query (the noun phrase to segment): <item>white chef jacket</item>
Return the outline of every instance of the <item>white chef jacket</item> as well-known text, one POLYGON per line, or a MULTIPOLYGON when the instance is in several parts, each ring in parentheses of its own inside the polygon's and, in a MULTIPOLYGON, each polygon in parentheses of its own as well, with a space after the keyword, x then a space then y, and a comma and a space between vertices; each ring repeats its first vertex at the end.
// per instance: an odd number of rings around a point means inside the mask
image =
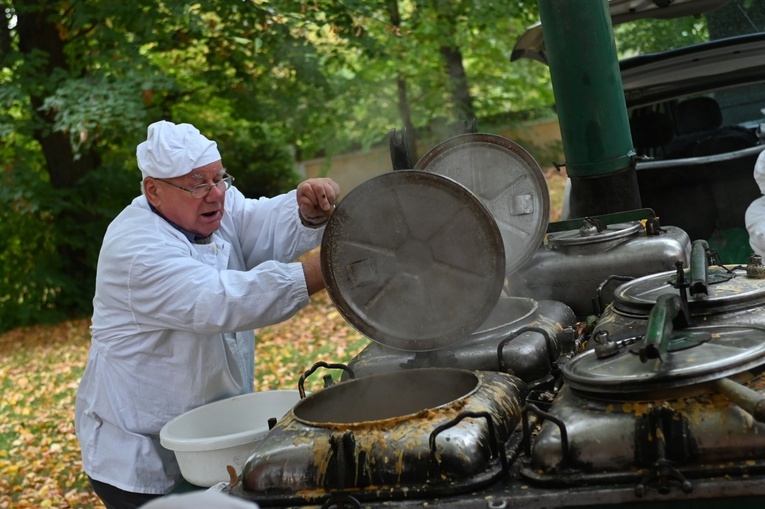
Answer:
POLYGON ((252 392, 254 381, 254 329, 286 320, 310 301, 301 264, 291 261, 319 244, 323 229, 306 228, 300 222, 295 190, 275 198, 247 199, 233 186, 226 193, 223 222, 209 244, 195 244, 164 218, 151 210, 145 196, 138 197, 111 223, 104 237, 98 263, 91 332, 92 340, 86 367, 76 398, 75 424, 82 451, 83 470, 92 478, 131 492, 157 494, 168 493, 182 478, 173 452, 163 448, 158 440, 161 427, 173 418, 193 408, 228 397, 252 392))
POLYGON ((749 240, 750 246, 755 253, 761 256, 765 257, 765 151, 760 154, 755 164, 754 173, 754 178, 764 196, 759 197, 752 202, 747 209, 745 215, 745 223, 749 236, 749 240))

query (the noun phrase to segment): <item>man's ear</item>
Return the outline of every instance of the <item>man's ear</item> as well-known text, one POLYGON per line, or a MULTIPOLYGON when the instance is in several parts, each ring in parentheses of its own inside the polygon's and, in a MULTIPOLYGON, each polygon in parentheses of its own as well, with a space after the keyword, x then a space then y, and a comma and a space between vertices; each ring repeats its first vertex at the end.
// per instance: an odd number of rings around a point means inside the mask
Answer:
POLYGON ((143 180, 144 194, 146 195, 147 199, 154 207, 158 207, 160 204, 161 193, 160 186, 157 185, 157 182, 154 178, 148 177, 143 180))

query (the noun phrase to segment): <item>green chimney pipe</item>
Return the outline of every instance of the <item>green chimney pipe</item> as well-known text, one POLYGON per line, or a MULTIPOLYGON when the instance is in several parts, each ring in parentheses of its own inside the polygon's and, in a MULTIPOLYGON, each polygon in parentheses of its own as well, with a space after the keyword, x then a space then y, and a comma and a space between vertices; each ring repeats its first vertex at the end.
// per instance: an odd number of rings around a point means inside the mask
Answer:
POLYGON ((571 217, 581 217, 642 208, 635 171, 635 153, 632 142, 612 26, 606 0, 538 0, 542 26, 561 132, 567 172, 571 180, 571 217))

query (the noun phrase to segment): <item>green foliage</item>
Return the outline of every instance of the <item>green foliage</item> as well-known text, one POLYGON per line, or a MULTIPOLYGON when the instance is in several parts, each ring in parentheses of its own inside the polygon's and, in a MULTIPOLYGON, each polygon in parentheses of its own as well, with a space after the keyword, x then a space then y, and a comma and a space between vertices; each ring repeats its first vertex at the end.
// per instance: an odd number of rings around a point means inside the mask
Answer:
POLYGON ((85 316, 89 314, 94 285, 95 268, 101 239, 108 223, 138 192, 138 174, 129 175, 120 167, 103 166, 98 172, 92 172, 80 181, 76 189, 53 190, 37 173, 18 168, 4 173, 4 184, 0 189, 0 236, 7 241, 0 245, 0 263, 5 268, 0 274, 0 331, 23 325, 38 323, 52 323, 71 316, 85 316))
POLYGON ((51 126, 53 130, 67 133, 76 158, 80 155, 82 149, 90 149, 95 139, 103 138, 107 132, 128 132, 142 129, 145 125, 145 115, 141 97, 135 92, 140 89, 143 78, 133 73, 118 79, 91 77, 84 79, 69 79, 62 81, 54 93, 46 98, 42 106, 44 110, 55 112, 54 116, 55 120, 51 126))
POLYGON ((683 47, 693 44, 735 35, 765 31, 765 3, 754 0, 737 0, 698 16, 691 16, 669 19, 643 19, 616 26, 614 29, 617 45, 621 58, 638 54, 653 53, 683 47))
POLYGON ((645 19, 626 24, 616 26, 614 30, 618 49, 621 58, 632 55, 658 52, 708 40, 709 36, 705 18, 696 18, 668 19, 645 19))
POLYGON ((0 192, 0 235, 5 241, 0 246, 0 262, 4 269, 0 274, 0 330, 4 330, 20 324, 34 323, 43 313, 56 313, 53 303, 55 290, 58 286, 55 272, 49 264, 39 263, 36 254, 47 252, 50 258, 56 251, 51 230, 53 218, 48 211, 41 210, 43 197, 38 192, 48 189, 35 175, 21 172, 18 176, 5 172, 0 192))
MULTIPOLYGON (((286 0, 237 2, 202 0, 192 3, 139 0, 127 3, 104 0, 55 0, 32 4, 19 0, 6 2, 5 24, 0 29, 0 154, 4 162, 0 234, 8 241, 0 249, 0 260, 7 269, 0 280, 0 328, 38 321, 57 314, 88 314, 97 253, 105 226, 138 191, 134 146, 144 138, 147 124, 160 119, 192 123, 219 143, 226 167, 237 178, 236 185, 250 196, 273 195, 294 187, 300 177, 295 174, 296 161, 386 142, 390 129, 412 125, 422 143, 437 142, 462 130, 467 101, 481 128, 499 117, 528 118, 529 112, 548 112, 553 99, 548 70, 537 63, 508 61, 514 42, 538 17, 536 1, 414 0, 313 0, 309 2, 286 0), (457 55, 466 82, 458 95, 454 69, 447 70, 445 55, 457 55)), ((703 23, 697 20, 678 31, 676 26, 623 30, 621 52, 650 50, 671 37, 681 42, 706 36, 703 23)))
POLYGON ((294 172, 294 156, 288 149, 288 144, 278 137, 283 133, 271 131, 267 125, 239 122, 240 125, 233 123, 228 126, 225 132, 216 132, 216 138, 227 170, 236 177, 235 185, 247 196, 257 197, 264 196, 273 196, 296 187, 300 180, 299 176, 294 172))

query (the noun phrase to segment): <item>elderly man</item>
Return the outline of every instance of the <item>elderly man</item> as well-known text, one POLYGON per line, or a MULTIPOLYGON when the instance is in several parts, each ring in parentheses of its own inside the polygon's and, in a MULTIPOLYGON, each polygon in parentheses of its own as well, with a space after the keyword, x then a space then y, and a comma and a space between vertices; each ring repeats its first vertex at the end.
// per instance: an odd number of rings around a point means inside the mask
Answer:
POLYGON ((77 395, 75 419, 84 468, 93 487, 108 508, 133 508, 170 491, 182 478, 173 453, 159 445, 159 431, 166 422, 191 409, 220 399, 251 392, 254 385, 254 329, 286 320, 309 302, 309 295, 324 287, 319 257, 315 252, 304 257, 302 263, 293 261, 320 244, 322 229, 339 195, 339 186, 330 179, 308 179, 289 193, 272 198, 248 199, 232 185, 234 178, 227 173, 216 145, 191 125, 161 121, 148 126, 148 139, 137 147, 137 162, 142 174, 142 195, 133 200, 110 225, 104 238, 98 262, 88 362, 77 395))

